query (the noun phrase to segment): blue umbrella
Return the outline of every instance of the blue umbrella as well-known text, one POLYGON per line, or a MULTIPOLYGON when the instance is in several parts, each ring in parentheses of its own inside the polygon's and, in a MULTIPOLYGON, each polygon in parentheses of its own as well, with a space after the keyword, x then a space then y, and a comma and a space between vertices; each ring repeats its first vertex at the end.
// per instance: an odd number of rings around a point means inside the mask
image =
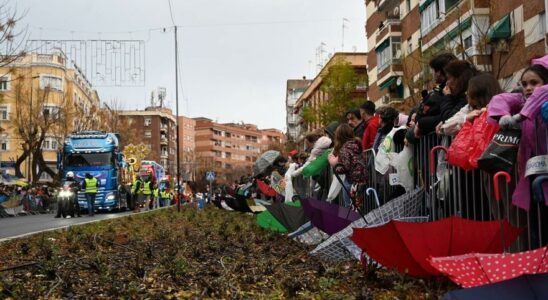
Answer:
POLYGON ((461 289, 452 291, 445 294, 442 300, 482 300, 486 299, 509 300, 519 299, 522 300, 527 300, 548 299, 548 273, 543 274, 531 275, 525 275, 509 280, 467 289, 461 289))

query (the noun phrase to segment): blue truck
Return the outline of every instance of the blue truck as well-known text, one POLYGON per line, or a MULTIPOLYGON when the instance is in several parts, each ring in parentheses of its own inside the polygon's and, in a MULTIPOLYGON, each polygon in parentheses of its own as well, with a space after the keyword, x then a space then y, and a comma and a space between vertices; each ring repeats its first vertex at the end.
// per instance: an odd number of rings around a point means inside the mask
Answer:
MULTIPOLYGON (((76 180, 80 183, 82 183, 87 172, 98 180, 99 186, 94 205, 95 211, 110 211, 128 208, 128 201, 122 180, 127 164, 119 148, 119 139, 117 134, 98 131, 82 131, 69 135, 65 140, 62 152, 58 153, 57 163, 63 179, 65 178, 67 172, 72 171, 75 175, 76 180)), ((88 207, 84 192, 78 192, 78 200, 81 210, 87 211, 88 207)))

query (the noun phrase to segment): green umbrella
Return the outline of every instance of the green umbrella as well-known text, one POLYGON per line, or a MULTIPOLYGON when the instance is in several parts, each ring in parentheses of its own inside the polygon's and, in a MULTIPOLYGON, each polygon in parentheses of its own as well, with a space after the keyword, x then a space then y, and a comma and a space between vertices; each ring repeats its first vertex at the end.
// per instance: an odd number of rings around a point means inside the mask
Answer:
POLYGON ((257 224, 261 227, 265 229, 274 231, 282 233, 287 233, 288 231, 269 211, 265 211, 258 214, 256 220, 257 224))

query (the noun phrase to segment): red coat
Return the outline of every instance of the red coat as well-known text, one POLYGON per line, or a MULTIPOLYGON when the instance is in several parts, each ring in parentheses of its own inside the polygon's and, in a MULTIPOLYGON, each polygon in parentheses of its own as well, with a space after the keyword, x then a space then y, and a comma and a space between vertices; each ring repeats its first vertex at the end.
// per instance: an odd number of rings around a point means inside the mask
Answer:
POLYGON ((373 147, 375 139, 378 129, 380 125, 380 117, 377 115, 375 115, 367 121, 365 125, 365 128, 362 139, 362 148, 363 150, 367 150, 373 147))

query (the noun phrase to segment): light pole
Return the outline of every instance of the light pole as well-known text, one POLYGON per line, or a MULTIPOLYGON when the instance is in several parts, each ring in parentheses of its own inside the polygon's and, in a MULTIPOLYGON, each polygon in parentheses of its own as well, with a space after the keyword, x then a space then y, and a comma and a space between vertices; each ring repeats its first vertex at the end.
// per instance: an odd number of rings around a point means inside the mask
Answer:
POLYGON ((175 98, 176 106, 176 141, 177 145, 176 150, 177 151, 176 156, 177 172, 176 176, 177 188, 177 211, 180 212, 181 208, 181 193, 180 170, 180 159, 179 128, 179 112, 178 89, 178 44, 177 27, 175 24, 174 28, 175 50, 175 78, 176 88, 175 86, 176 94, 176 100, 175 98))

